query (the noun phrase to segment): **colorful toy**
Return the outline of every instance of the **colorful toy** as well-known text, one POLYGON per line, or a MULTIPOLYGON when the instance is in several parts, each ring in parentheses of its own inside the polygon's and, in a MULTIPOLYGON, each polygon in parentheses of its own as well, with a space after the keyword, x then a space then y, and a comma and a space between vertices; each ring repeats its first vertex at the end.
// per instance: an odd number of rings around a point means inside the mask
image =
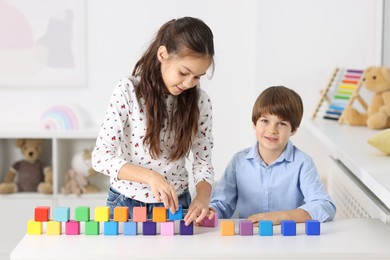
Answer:
POLYGON ((123 225, 123 235, 128 235, 133 236, 137 235, 137 230, 138 226, 137 222, 133 222, 129 221, 128 222, 124 222, 123 225))
POLYGON ((193 222, 191 222, 187 227, 185 224, 184 220, 180 220, 180 235, 193 235, 193 222))
POLYGON ((166 220, 166 215, 167 209, 166 209, 163 207, 154 207, 152 210, 152 221, 155 222, 165 222, 166 220))
POLYGON ((9 194, 19 192, 39 192, 45 194, 50 194, 53 192, 52 181, 52 169, 39 159, 43 151, 43 139, 16 139, 16 147, 20 148, 24 159, 14 163, 7 173, 4 179, 4 183, 0 183, 0 194, 9 194))
POLYGON ((80 222, 74 221, 75 220, 71 220, 65 223, 66 235, 79 235, 80 233, 80 222))
POLYGON ((75 210, 75 220, 80 222, 83 221, 89 221, 90 219, 90 207, 86 206, 77 206, 75 210))
POLYGON ((174 221, 168 221, 166 222, 161 222, 161 235, 164 236, 173 236, 174 234, 174 221))
POLYGON ((284 220, 282 221, 281 222, 281 234, 284 236, 296 236, 296 222, 292 220, 284 220))
POLYGON ((109 221, 110 217, 110 208, 106 206, 102 206, 100 207, 96 207, 95 210, 95 221, 101 222, 105 222, 109 221))
POLYGON ((221 222, 221 227, 220 225, 221 235, 224 236, 234 236, 235 234, 235 228, 234 221, 232 220, 224 220, 222 221, 221 222))
POLYGON ((114 208, 114 221, 121 222, 127 222, 129 218, 129 211, 128 207, 120 206, 118 206, 114 208))
POLYGON ((215 212, 213 217, 212 219, 208 219, 208 217, 204 218, 203 221, 202 225, 205 227, 217 227, 218 225, 218 214, 219 213, 215 212))
POLYGON ((70 217, 70 208, 68 207, 56 207, 54 210, 54 220, 60 222, 65 222, 69 221, 70 217))
POLYGON ((252 221, 248 220, 240 220, 239 225, 239 234, 242 236, 252 236, 253 234, 253 225, 252 221))
POLYGON ((147 220, 147 214, 146 207, 133 207, 133 221, 136 222, 146 222, 147 220))
POLYGON ((307 220, 305 223, 305 231, 306 235, 320 235, 320 222, 317 220, 307 220))
POLYGON ((41 221, 39 221, 29 220, 27 224, 27 234, 32 235, 40 235, 42 234, 43 226, 41 221))
POLYGON ((93 221, 88 221, 86 222, 85 223, 85 234, 88 235, 99 235, 99 222, 93 221))
POLYGON ((259 226, 258 231, 260 236, 273 236, 273 222, 270 220, 263 220, 259 221, 259 226))
POLYGON ((143 223, 143 227, 142 225, 143 231, 143 235, 156 235, 156 222, 148 221, 144 222, 143 223))
POLYGON ((62 228, 61 222, 55 221, 48 221, 46 224, 46 234, 49 235, 60 235, 61 233, 61 226, 62 228))
POLYGON ((35 221, 39 221, 44 222, 49 221, 50 217, 50 207, 46 206, 39 206, 34 209, 34 219, 35 221))
POLYGON ((181 205, 179 205, 179 209, 174 213, 172 213, 168 208, 167 212, 168 210, 168 219, 171 220, 181 220, 183 217, 183 210, 181 205))
POLYGON ((106 221, 108 222, 104 222, 104 235, 118 235, 118 222, 114 221, 106 221))

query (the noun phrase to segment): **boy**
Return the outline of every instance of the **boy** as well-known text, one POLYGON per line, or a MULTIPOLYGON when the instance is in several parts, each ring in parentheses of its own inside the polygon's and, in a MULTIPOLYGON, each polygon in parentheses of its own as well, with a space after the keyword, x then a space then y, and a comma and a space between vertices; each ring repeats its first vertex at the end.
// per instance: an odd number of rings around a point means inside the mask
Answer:
POLYGON ((238 215, 240 219, 247 218, 257 225, 260 220, 272 220, 274 225, 278 225, 283 220, 292 220, 299 222, 314 219, 324 222, 334 219, 336 209, 334 204, 324 189, 312 159, 306 154, 293 145, 289 138, 296 133, 303 115, 303 105, 300 96, 292 90, 282 86, 275 86, 267 89, 260 94, 253 107, 252 116, 253 127, 256 133, 257 142, 255 146, 245 149, 235 154, 228 165, 223 176, 214 191, 210 204, 210 220, 213 216, 214 212, 218 212, 220 218, 230 218, 236 210, 237 203, 239 204, 238 215))

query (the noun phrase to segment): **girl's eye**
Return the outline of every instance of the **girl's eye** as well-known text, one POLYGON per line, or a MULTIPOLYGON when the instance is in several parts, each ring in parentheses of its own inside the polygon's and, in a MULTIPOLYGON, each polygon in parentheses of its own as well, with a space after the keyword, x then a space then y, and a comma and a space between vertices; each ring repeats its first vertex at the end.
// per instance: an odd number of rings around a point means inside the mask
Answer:
POLYGON ((179 71, 181 72, 179 72, 181 76, 187 76, 189 74, 179 71))

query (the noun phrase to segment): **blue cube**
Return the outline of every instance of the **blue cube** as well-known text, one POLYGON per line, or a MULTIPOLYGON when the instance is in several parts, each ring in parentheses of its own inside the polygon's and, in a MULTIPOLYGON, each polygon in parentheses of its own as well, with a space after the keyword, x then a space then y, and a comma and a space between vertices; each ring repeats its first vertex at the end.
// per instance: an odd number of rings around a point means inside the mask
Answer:
POLYGON ((305 229, 306 235, 320 235, 320 222, 317 220, 307 220, 305 223, 305 229))
POLYGON ((191 222, 187 227, 185 224, 184 220, 181 220, 180 223, 180 235, 193 235, 193 222, 191 222))
POLYGON ((56 207, 54 210, 54 221, 63 222, 68 222, 70 218, 70 208, 68 207, 56 207))
POLYGON ((118 222, 114 221, 107 221, 109 222, 104 222, 104 235, 118 235, 118 222))
POLYGON ((292 220, 284 220, 282 221, 281 222, 281 232, 283 236, 296 236, 296 222, 292 220))
POLYGON ((259 235, 262 236, 273 236, 273 222, 270 220, 262 220, 260 221, 259 222, 259 235))
POLYGON ((148 221, 147 222, 143 222, 143 235, 156 235, 156 222, 148 221))
POLYGON ((182 220, 183 218, 183 210, 181 205, 179 205, 179 209, 174 213, 171 213, 170 209, 167 209, 168 213, 168 219, 171 220, 182 220))
POLYGON ((123 234, 126 235, 137 235, 137 222, 124 222, 123 225, 123 234))

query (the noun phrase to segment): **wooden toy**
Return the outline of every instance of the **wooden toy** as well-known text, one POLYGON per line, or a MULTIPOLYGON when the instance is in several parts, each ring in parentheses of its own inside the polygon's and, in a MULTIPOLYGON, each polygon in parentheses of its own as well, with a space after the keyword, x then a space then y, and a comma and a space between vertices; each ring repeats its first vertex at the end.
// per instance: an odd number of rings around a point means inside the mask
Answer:
POLYGON ((89 221, 90 219, 90 207, 86 206, 79 206, 75 208, 75 220, 80 222, 81 221, 89 221))
POLYGON ((147 220, 147 212, 146 207, 133 207, 133 221, 136 222, 146 222, 147 220))
POLYGON ((156 235, 156 222, 148 221, 144 222, 143 223, 143 235, 156 235))
POLYGON ((284 220, 282 221, 281 222, 281 232, 283 236, 296 236, 296 222, 292 220, 284 220))
POLYGON ((153 207, 152 212, 152 218, 153 222, 166 222, 166 215, 167 209, 166 209, 163 207, 153 207))
POLYGON ((54 210, 54 221, 65 222, 69 221, 70 217, 70 208, 68 207, 56 207, 54 210))
POLYGON ((114 218, 113 216, 114 221, 121 222, 127 222, 129 218, 129 211, 128 207, 124 206, 118 206, 114 208, 114 218))
POLYGON ((260 220, 259 223, 259 229, 258 229, 260 237, 261 236, 273 236, 273 222, 270 220, 260 220))
POLYGON ((71 220, 65 223, 66 235, 79 235, 80 233, 80 222, 74 221, 75 220, 71 220))
POLYGON ((43 227, 42 227, 43 225, 41 221, 29 220, 27 224, 27 234, 32 235, 41 235, 42 233, 43 227))
POLYGON ((138 224, 137 222, 133 222, 129 221, 130 222, 124 222, 123 225, 123 235, 129 235, 133 236, 137 235, 137 228, 138 224))
POLYGON ((192 222, 187 226, 186 227, 185 222, 184 220, 180 220, 180 235, 193 235, 193 222, 192 222))
POLYGON ((99 222, 95 221, 89 221, 85 222, 85 235, 99 235, 99 222))
POLYGON ((49 221, 50 217, 50 207, 46 206, 39 206, 35 208, 34 213, 34 220, 37 221, 41 221, 45 222, 49 221))
POLYGON ((218 214, 216 211, 212 219, 211 220, 206 217, 203 219, 203 224, 201 224, 205 227, 217 227, 218 225, 218 214))
POLYGON ((118 235, 118 222, 114 221, 106 221, 108 222, 104 222, 104 235, 118 235))
POLYGON ((305 231, 306 235, 320 235, 320 222, 317 220, 306 220, 305 223, 305 231))
POLYGON ((168 209, 167 208, 168 214, 168 219, 171 220, 179 220, 183 219, 183 210, 181 205, 179 205, 179 209, 174 213, 173 213, 168 209))
POLYGON ((161 235, 164 236, 173 236, 174 234, 174 221, 169 221, 165 222, 162 222, 161 225, 161 235))
POLYGON ((222 220, 220 224, 221 236, 234 236, 235 234, 235 230, 234 221, 232 220, 222 220))
POLYGON ((253 225, 252 221, 248 220, 240 220, 239 225, 239 234, 242 236, 249 236, 253 235, 253 225))
POLYGON ((55 221, 48 221, 46 224, 46 234, 49 235, 61 235, 61 222, 55 221))
POLYGON ((95 210, 95 221, 101 222, 105 222, 109 221, 110 213, 110 208, 106 206, 102 206, 100 207, 96 207, 95 210))

